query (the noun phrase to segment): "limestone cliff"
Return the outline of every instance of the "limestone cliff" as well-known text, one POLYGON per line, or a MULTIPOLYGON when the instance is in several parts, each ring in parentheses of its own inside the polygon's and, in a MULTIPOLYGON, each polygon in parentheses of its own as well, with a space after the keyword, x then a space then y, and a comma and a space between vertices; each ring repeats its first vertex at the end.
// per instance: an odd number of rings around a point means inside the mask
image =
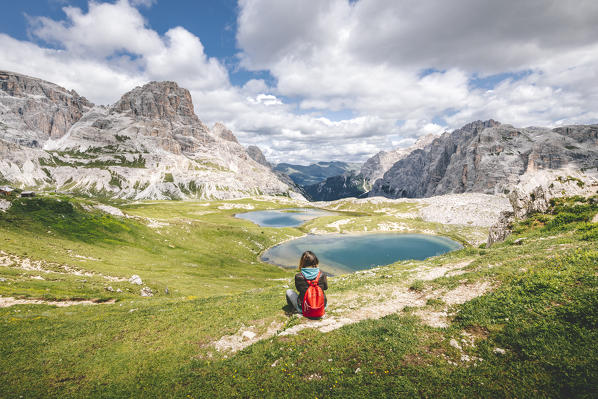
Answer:
POLYGON ((434 134, 429 134, 417 140, 412 146, 405 148, 399 148, 388 151, 381 151, 366 161, 361 168, 360 172, 363 177, 370 185, 374 184, 376 180, 383 177, 386 172, 397 162, 416 150, 424 147, 433 141, 436 137, 434 134))
POLYGON ((503 125, 493 120, 473 122, 451 133, 446 133, 421 149, 416 150, 397 162, 375 183, 370 195, 375 196, 379 195, 391 198, 410 197, 427 197, 452 193, 475 192, 491 194, 508 193, 516 186, 521 184, 536 185, 535 180, 542 179, 546 171, 551 171, 549 181, 561 175, 567 176, 570 171, 581 171, 595 177, 598 166, 598 125, 574 126, 559 127, 555 129, 530 127, 531 128, 516 128, 510 125, 503 125))
POLYGON ((0 139, 28 147, 39 147, 50 138, 59 138, 65 135, 71 126, 81 118, 93 105, 74 91, 69 91, 57 85, 38 79, 11 72, 0 71, 0 139))
POLYGON ((249 156, 255 161, 264 166, 271 167, 271 165, 267 160, 259 147, 252 145, 253 146, 248 146, 246 150, 249 156))
POLYGON ((190 92, 173 82, 152 82, 132 90, 111 106, 94 106, 82 97, 50 83, 16 74, 2 72, 0 76, 2 87, 0 91, 0 152, 9 154, 0 160, 0 179, 15 185, 22 186, 73 191, 86 194, 135 199, 197 198, 233 198, 258 194, 289 195, 292 188, 279 179, 268 167, 259 164, 249 157, 232 132, 219 123, 211 130, 195 115, 190 92))
POLYGON ((389 151, 381 151, 366 161, 361 167, 359 173, 352 170, 346 171, 339 175, 328 177, 324 181, 304 187, 306 193, 311 200, 316 201, 330 201, 350 197, 363 197, 369 192, 376 180, 383 177, 384 173, 390 169, 397 161, 405 157, 415 150, 422 148, 433 140, 435 136, 430 134, 421 138, 413 145, 407 148, 399 148, 389 151))

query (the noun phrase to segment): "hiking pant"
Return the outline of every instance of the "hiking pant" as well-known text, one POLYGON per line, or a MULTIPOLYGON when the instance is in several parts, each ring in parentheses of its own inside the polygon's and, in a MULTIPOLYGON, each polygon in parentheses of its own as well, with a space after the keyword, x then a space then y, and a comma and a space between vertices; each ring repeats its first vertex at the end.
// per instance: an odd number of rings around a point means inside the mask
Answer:
POLYGON ((293 290, 289 289, 286 291, 286 295, 287 303, 293 307, 297 313, 302 313, 302 310, 298 303, 298 299, 299 297, 297 293, 293 290))

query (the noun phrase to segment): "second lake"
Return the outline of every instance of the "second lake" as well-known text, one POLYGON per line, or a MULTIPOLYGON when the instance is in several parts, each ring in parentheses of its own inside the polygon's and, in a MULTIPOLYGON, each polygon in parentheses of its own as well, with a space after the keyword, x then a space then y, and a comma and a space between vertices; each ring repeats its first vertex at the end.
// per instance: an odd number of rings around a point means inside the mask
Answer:
POLYGON ((297 227, 310 220, 323 216, 333 215, 336 213, 325 211, 325 210, 305 208, 293 208, 289 209, 269 210, 247 212, 234 215, 238 218, 248 220, 263 227, 274 227, 278 228, 285 227, 297 227))

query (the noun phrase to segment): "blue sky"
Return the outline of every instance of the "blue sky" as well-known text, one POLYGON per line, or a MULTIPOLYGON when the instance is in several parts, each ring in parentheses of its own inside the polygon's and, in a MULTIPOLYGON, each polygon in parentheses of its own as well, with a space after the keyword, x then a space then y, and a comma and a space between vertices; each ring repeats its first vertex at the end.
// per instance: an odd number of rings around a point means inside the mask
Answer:
POLYGON ((452 130, 473 120, 490 118, 518 126, 548 126, 598 122, 598 88, 592 84, 598 77, 598 2, 589 0, 570 2, 547 2, 543 0, 452 0, 431 0, 424 2, 413 0, 237 0, 202 1, 152 0, 30 0, 4 3, 0 19, 0 68, 46 79, 78 92, 97 104, 109 104, 134 87, 152 80, 173 80, 191 91, 197 115, 209 125, 220 120, 233 130, 243 144, 258 144, 270 160, 304 163, 333 160, 362 161, 377 152, 411 144, 420 136, 452 130))
MULTIPOLYGON (((238 67, 237 52, 235 35, 236 31, 237 5, 236 0, 200 1, 171 0, 152 3, 150 6, 140 6, 139 11, 147 20, 148 26, 162 34, 174 26, 181 26, 192 32, 201 39, 207 54, 221 60, 228 68, 232 84, 241 85, 253 78, 273 80, 267 71, 248 71, 238 67)), ((63 7, 69 5, 81 8, 84 12, 88 12, 88 0, 28 0, 6 2, 2 7, 0 18, 1 31, 15 38, 22 40, 32 39, 28 32, 28 25, 27 16, 43 16, 57 20, 64 19, 63 7)))

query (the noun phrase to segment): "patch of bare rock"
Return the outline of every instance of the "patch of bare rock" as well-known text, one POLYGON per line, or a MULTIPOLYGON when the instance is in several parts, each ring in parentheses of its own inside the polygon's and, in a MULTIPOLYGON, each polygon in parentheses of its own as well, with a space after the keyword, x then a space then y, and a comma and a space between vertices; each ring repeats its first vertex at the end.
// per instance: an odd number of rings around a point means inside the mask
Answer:
MULTIPOLYGON (((38 271, 42 273, 52 273, 67 274, 90 277, 97 276, 101 277, 109 281, 126 281, 125 278, 116 277, 82 270, 73 266, 43 261, 33 260, 29 258, 21 258, 19 256, 8 254, 0 249, 0 267, 13 267, 31 271, 38 271)), ((74 255, 74 257, 79 257, 79 255, 74 255)), ((85 258, 90 259, 95 260, 92 258, 85 258)))
POLYGON ((222 352, 230 351, 231 352, 236 352, 245 348, 261 340, 270 338, 276 335, 276 333, 283 327, 282 323, 272 322, 267 328, 265 332, 258 335, 256 326, 241 327, 241 329, 235 334, 224 336, 217 341, 213 343, 213 345, 217 351, 222 352))
POLYGON ((11 202, 3 199, 0 199, 0 211, 4 212, 8 210, 10 208, 11 204, 11 202))
POLYGON ((18 299, 11 297, 0 297, 0 308, 10 307, 16 305, 50 305, 60 307, 65 307, 77 305, 90 305, 107 304, 111 304, 116 303, 114 299, 106 301, 101 302, 90 300, 83 300, 73 301, 75 300, 67 301, 52 301, 37 299, 18 299))
POLYGON ((582 196, 587 197, 595 194, 598 190, 598 178, 586 175, 571 169, 559 169, 561 170, 542 171, 523 175, 521 184, 508 194, 508 198, 512 209, 503 211, 497 221, 490 229, 487 244, 489 246, 503 241, 510 235, 512 226, 515 221, 524 219, 536 212, 542 213, 548 210, 551 199, 567 196, 582 196))

